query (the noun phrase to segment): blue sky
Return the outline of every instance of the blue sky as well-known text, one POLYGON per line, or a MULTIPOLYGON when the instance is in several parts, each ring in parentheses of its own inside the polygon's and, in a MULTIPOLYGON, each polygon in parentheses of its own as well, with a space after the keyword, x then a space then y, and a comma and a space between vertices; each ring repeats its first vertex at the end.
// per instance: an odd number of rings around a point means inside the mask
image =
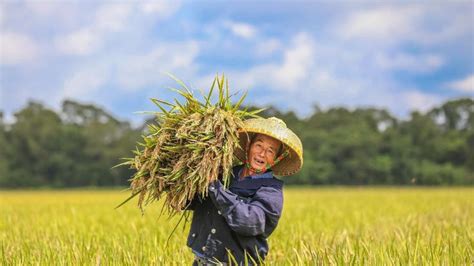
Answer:
POLYGON ((148 98, 152 97, 170 100, 176 96, 165 87, 175 84, 163 72, 171 72, 195 89, 208 89, 216 73, 224 73, 228 76, 232 90, 236 92, 248 91, 247 104, 272 105, 282 110, 293 110, 303 117, 311 113, 315 104, 325 108, 336 106, 385 108, 397 116, 405 117, 413 110, 424 111, 449 99, 474 96, 474 2, 470 1, 271 1, 184 1, 0 1, 0 106, 8 120, 30 100, 39 101, 58 111, 63 99, 68 98, 99 105, 120 118, 140 122, 144 117, 133 112, 154 109, 148 98))

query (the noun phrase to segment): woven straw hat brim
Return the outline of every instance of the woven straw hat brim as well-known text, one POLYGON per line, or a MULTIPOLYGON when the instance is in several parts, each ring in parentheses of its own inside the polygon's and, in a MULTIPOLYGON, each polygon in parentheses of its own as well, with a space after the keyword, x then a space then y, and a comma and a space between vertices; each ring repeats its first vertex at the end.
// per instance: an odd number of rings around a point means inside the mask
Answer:
POLYGON ((241 148, 237 149, 235 152, 236 157, 243 162, 245 162, 246 156, 246 148, 248 143, 252 140, 253 134, 257 133, 267 135, 280 141, 284 144, 285 148, 289 150, 289 155, 287 156, 271 168, 273 172, 276 176, 288 176, 297 173, 301 168, 303 164, 303 151, 301 141, 291 130, 287 128, 283 121, 275 118, 264 119, 262 118, 257 118, 255 119, 251 119, 244 121, 244 126, 239 135, 241 148))

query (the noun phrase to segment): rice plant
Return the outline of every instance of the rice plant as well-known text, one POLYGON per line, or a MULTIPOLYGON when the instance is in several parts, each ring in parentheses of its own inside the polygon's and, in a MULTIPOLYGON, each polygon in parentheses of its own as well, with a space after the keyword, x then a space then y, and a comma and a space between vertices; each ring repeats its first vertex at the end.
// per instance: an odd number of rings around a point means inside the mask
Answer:
MULTIPOLYGON (((269 239, 270 250, 265 265, 473 265, 474 259, 474 188, 372 188, 302 188, 286 187, 284 191, 285 203, 282 217, 276 230, 269 239)), ((111 190, 25 191, 0 191, 0 265, 191 265, 194 253, 185 245, 189 224, 177 230, 168 243, 168 237, 179 218, 156 220, 160 208, 149 208, 146 215, 136 215, 140 212, 132 203, 115 210, 116 203, 128 193, 111 190)), ((163 205, 163 200, 156 205, 163 205)))
POLYGON ((125 158, 125 162, 118 164, 128 166, 135 171, 130 181, 131 196, 120 205, 134 197, 139 196, 138 204, 141 209, 149 203, 165 197, 165 206, 170 217, 185 209, 187 204, 197 195, 206 196, 209 184, 221 177, 224 185, 228 185, 232 167, 235 161, 234 150, 239 148, 239 131, 242 126, 242 121, 248 117, 255 117, 259 110, 251 112, 239 109, 247 94, 243 94, 234 105, 231 100, 228 80, 223 76, 216 76, 207 94, 200 101, 183 82, 173 77, 180 86, 179 90, 172 88, 184 101, 176 99, 172 103, 157 99, 151 99, 160 110, 154 113, 157 122, 148 125, 149 134, 143 136, 143 140, 134 152, 135 157, 125 158), (216 89, 217 101, 213 102, 213 94, 216 89))

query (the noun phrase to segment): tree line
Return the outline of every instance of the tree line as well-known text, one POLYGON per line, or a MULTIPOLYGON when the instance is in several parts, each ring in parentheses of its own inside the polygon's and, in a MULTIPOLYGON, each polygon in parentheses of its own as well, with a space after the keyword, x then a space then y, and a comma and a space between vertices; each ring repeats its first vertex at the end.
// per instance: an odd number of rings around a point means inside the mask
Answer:
MULTIPOLYGON (((287 184, 376 185, 474 185, 474 99, 465 98, 448 101, 424 113, 413 112, 408 119, 399 119, 383 109, 369 108, 359 108, 352 110, 340 107, 323 110, 315 106, 312 115, 303 119, 298 117, 292 112, 282 112, 272 106, 260 114, 265 117, 278 116, 302 139, 304 150, 304 167, 298 174, 284 179, 287 184)), ((14 123, 6 123, 0 111, 0 188, 35 187, 121 186, 127 185, 132 172, 124 167, 111 169, 124 157, 131 157, 137 142, 146 131, 146 124, 154 120, 149 118, 141 127, 135 128, 127 121, 121 121, 105 110, 94 105, 85 104, 70 100, 65 100, 60 112, 56 112, 37 102, 30 102, 22 109, 14 114, 14 123)))

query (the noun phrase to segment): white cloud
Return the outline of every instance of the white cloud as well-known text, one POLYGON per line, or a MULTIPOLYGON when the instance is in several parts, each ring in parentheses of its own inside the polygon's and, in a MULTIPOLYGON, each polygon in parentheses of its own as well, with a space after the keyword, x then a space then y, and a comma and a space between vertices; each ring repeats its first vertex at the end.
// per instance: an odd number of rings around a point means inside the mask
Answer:
POLYGON ((170 80, 163 72, 179 73, 185 76, 193 76, 195 68, 195 60, 199 51, 199 46, 197 42, 192 41, 184 43, 163 43, 151 50, 142 54, 132 55, 125 55, 111 59, 107 57, 97 58, 92 62, 86 62, 76 71, 66 79, 61 92, 56 96, 57 102, 66 97, 84 100, 90 100, 95 98, 101 90, 111 87, 124 91, 136 91, 141 90, 151 85, 161 84, 166 80, 170 80))
POLYGON ((413 110, 426 111, 442 102, 442 98, 436 95, 425 93, 415 90, 410 90, 412 91, 401 92, 401 102, 405 105, 406 109, 413 110))
MULTIPOLYGON (((51 94, 105 102, 105 95, 142 95, 152 88, 163 88, 162 84, 170 80, 160 72, 168 71, 189 82, 196 81, 199 86, 194 88, 208 88, 216 71, 223 72, 229 77, 232 88, 252 90, 247 100, 257 104, 273 104, 283 109, 290 107, 300 113, 310 112, 312 104, 317 103, 324 107, 339 105, 354 107, 371 105, 389 108, 398 115, 410 108, 425 108, 438 100, 438 96, 424 93, 414 89, 404 93, 409 79, 399 79, 398 75, 430 73, 452 63, 445 44, 428 49, 419 45, 436 43, 448 39, 461 44, 466 41, 455 36, 466 37, 466 29, 473 29, 466 21, 472 20, 472 14, 457 13, 449 8, 442 17, 439 10, 434 14, 432 5, 393 4, 357 5, 358 10, 348 7, 338 13, 349 17, 331 16, 337 24, 339 36, 332 35, 331 23, 320 19, 312 21, 321 24, 324 30, 313 33, 295 32, 290 36, 285 35, 292 29, 286 28, 277 33, 270 23, 261 28, 255 27, 263 24, 251 24, 228 20, 224 16, 205 24, 186 13, 174 17, 179 32, 167 30, 166 36, 183 42, 163 43, 158 20, 173 16, 181 4, 173 1, 141 1, 143 2, 91 3, 63 4, 42 6, 37 4, 16 13, 3 12, 3 22, 35 33, 42 42, 50 37, 61 53, 75 55, 93 55, 93 57, 62 58, 42 49, 41 54, 51 66, 43 68, 27 78, 34 84, 28 87, 30 97, 50 100, 50 93, 35 91, 36 87, 60 88, 63 84, 63 91, 55 91, 51 94), (27 14, 32 15, 27 25, 16 22, 27 14), (200 38, 198 42, 191 40, 189 36, 200 38), (60 24, 50 28, 51 21, 60 24), (229 61, 237 57, 236 63, 229 61), (14 15, 19 18, 11 20, 14 15)), ((472 76, 448 84, 450 88, 472 92, 472 76)), ((25 37, 33 46, 30 58, 37 58, 39 49, 32 39, 25 37)), ((28 55, 28 49, 17 49, 20 45, 10 45, 21 52, 16 53, 18 57, 28 55)), ((2 43, 2 64, 5 55, 2 43)), ((309 26, 295 24, 296 28, 309 26)), ((18 72, 26 76, 31 72, 18 72)), ((25 87, 17 81, 16 86, 25 87)), ((0 25, 2 17, 0 8, 0 25)))
POLYGON ((163 72, 180 73, 186 73, 194 70, 195 66, 195 60, 199 52, 199 44, 194 41, 183 43, 162 43, 152 50, 144 54, 132 56, 127 56, 120 61, 127 63, 122 63, 117 66, 117 82, 120 87, 127 90, 137 90, 157 82, 165 78, 163 72))
POLYGON ((0 26, 2 26, 5 20, 6 14, 5 10, 6 8, 3 3, 4 2, 0 2, 0 26))
POLYGON ((375 63, 380 67, 385 70, 400 70, 416 72, 431 72, 440 68, 444 63, 444 61, 442 57, 438 55, 434 55, 430 54, 426 55, 414 55, 403 53, 398 53, 394 54, 380 54, 376 55, 375 59, 375 63))
POLYGON ((251 88, 257 85, 265 85, 277 90, 287 91, 298 90, 298 84, 303 81, 308 77, 314 62, 314 43, 311 37, 306 33, 300 33, 292 38, 290 46, 286 49, 283 50, 283 61, 280 63, 272 63, 257 65, 245 71, 231 71, 230 74, 236 82, 239 88, 251 88))
MULTIPOLYGON (((286 47, 281 46, 278 51, 281 55, 281 61, 259 64, 244 70, 224 70, 230 80, 232 90, 252 90, 249 95, 249 104, 263 105, 268 104, 276 105, 283 110, 289 108, 296 110, 299 114, 304 115, 311 113, 313 104, 318 102, 327 105, 341 104, 356 105, 362 103, 380 103, 379 106, 388 101, 376 101, 380 99, 393 99, 390 94, 382 89, 369 94, 367 90, 372 89, 372 80, 367 80, 363 77, 353 78, 342 76, 333 70, 334 57, 340 59, 341 51, 337 49, 333 50, 324 48, 322 44, 316 43, 312 36, 305 32, 301 32, 292 37, 286 47), (264 97, 260 97, 252 102, 253 95, 260 94, 261 89, 265 89, 268 94, 264 97), (327 51, 331 51, 328 55, 327 51)), ((199 80, 198 84, 205 89, 210 83, 215 75, 211 74, 199 80)), ((349 67, 344 61, 339 64, 349 67)), ((357 65, 351 67, 357 68, 357 65)))
POLYGON ((98 90, 102 86, 106 83, 110 76, 110 70, 108 66, 104 65, 88 65, 87 67, 80 70, 74 73, 70 78, 66 79, 63 89, 61 93, 58 98, 61 99, 69 97, 69 98, 82 99, 93 96, 92 94, 98 90))
POLYGON ((400 38, 410 38, 413 33, 413 28, 416 24, 416 21, 422 13, 420 9, 415 7, 391 7, 374 8, 369 10, 357 11, 350 15, 340 27, 338 30, 340 35, 345 38, 371 38, 388 41, 400 38))
POLYGON ((231 32, 237 36, 247 39, 253 38, 256 34, 257 33, 257 29, 253 26, 249 24, 240 22, 229 21, 225 21, 223 25, 231 31, 231 32))
POLYGON ((58 49, 62 52, 66 54, 75 55, 87 55, 92 53, 102 46, 102 39, 99 33, 95 29, 91 28, 84 28, 79 30, 60 37, 55 40, 55 44, 58 49))
POLYGON ((472 10, 466 9, 465 6, 445 5, 441 3, 430 5, 413 3, 411 4, 391 4, 368 9, 361 9, 353 12, 337 26, 336 34, 346 40, 353 40, 370 41, 371 46, 380 44, 393 45, 405 42, 412 42, 424 45, 445 42, 451 42, 459 36, 464 36, 472 31, 472 10))
POLYGON ((95 13, 91 23, 83 23, 84 26, 67 34, 58 36, 55 40, 55 44, 58 49, 65 54, 76 55, 89 55, 98 51, 103 47, 107 45, 107 40, 110 34, 115 33, 123 32, 134 27, 136 22, 141 20, 143 15, 148 15, 154 19, 158 19, 168 17, 175 13, 181 4, 169 1, 159 1, 157 2, 134 3, 128 2, 122 3, 114 2, 106 3, 99 7, 95 13))
POLYGON ((119 3, 108 3, 99 8, 95 16, 95 21, 94 26, 100 31, 104 33, 107 32, 114 32, 123 30, 123 29, 127 22, 129 16, 132 11, 133 7, 131 4, 119 3))
POLYGON ((146 1, 145 2, 141 4, 141 9, 145 14, 149 14, 163 18, 167 18, 171 16, 178 10, 181 5, 181 1, 177 0, 162 0, 156 1, 146 1))
MULTIPOLYGON (((268 91, 267 96, 263 97, 252 103, 260 105, 265 104, 277 105, 281 109, 291 108, 301 115, 311 114, 313 104, 318 103, 321 107, 340 106, 357 107, 366 106, 388 108, 397 115, 404 116, 409 109, 425 110, 440 102, 441 98, 437 95, 427 94, 415 89, 407 91, 392 76, 391 70, 398 69, 422 72, 437 70, 443 63, 442 57, 429 54, 414 56, 403 54, 388 55, 380 54, 379 58, 369 51, 351 50, 344 44, 316 42, 310 34, 304 32, 294 35, 286 47, 281 47, 281 61, 259 64, 244 70, 225 71, 231 82, 232 88, 243 90, 253 90, 249 95, 258 94, 261 87, 268 91)), ((212 79, 214 75, 209 75, 201 80, 199 85, 207 85, 212 79)))
POLYGON ((32 11, 34 15, 41 16, 46 16, 55 15, 62 3, 58 1, 26 1, 23 3, 25 7, 26 8, 32 11))
POLYGON ((284 59, 284 63, 276 70, 275 77, 278 85, 286 90, 297 89, 294 84, 297 84, 304 80, 308 76, 314 61, 314 46, 312 38, 308 35, 304 33, 297 34, 292 42, 292 47, 285 52, 284 59))
POLYGON ((449 83, 448 86, 449 87, 456 90, 463 92, 474 93, 474 74, 470 74, 472 75, 466 77, 463 79, 449 83))
POLYGON ((0 32, 0 64, 9 65, 13 65, 25 63, 30 62, 36 58, 39 53, 39 49, 36 42, 28 36, 24 34, 13 32, 0 32))
POLYGON ((281 42, 277 39, 271 38, 273 39, 266 39, 259 41, 258 42, 255 50, 257 55, 263 57, 272 55, 282 48, 282 46, 281 42))
POLYGON ((84 26, 77 30, 64 35, 58 36, 55 40, 55 45, 62 53, 72 55, 89 55, 99 50, 103 45, 106 37, 108 33, 117 32, 122 31, 126 25, 133 6, 129 4, 113 3, 103 4, 96 12, 93 23, 88 26, 84 26))
POLYGON ((88 26, 85 26, 76 31, 71 32, 65 35, 60 36, 56 38, 55 43, 56 47, 63 53, 73 55, 88 55, 93 53, 100 49, 104 44, 106 36, 109 33, 123 31, 126 25, 133 8, 132 4, 116 3, 107 3, 102 6, 95 12, 94 23, 88 26))

